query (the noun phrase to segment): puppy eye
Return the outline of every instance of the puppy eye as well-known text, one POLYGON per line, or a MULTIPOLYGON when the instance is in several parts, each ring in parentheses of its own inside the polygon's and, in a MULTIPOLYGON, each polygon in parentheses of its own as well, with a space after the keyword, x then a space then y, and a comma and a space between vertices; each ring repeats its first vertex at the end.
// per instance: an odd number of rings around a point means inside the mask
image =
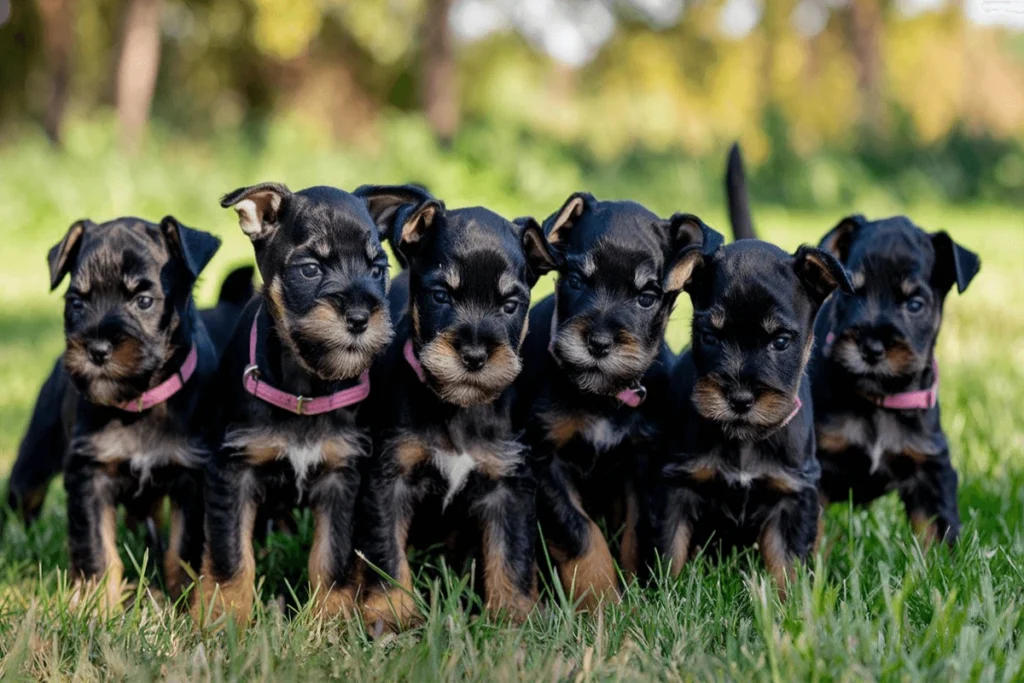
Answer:
POLYGON ((141 310, 148 310, 153 306, 154 300, 152 297, 145 295, 141 295, 135 298, 135 302, 136 306, 141 310))
POLYGON ((708 332, 702 332, 700 338, 702 343, 709 346, 713 346, 718 344, 718 337, 714 333, 708 332))
POLYGON ((502 309, 506 315, 510 315, 514 314, 518 310, 519 304, 518 300, 512 299, 507 299, 503 305, 502 309))
POLYGON ((321 267, 315 263, 305 263, 299 267, 301 275, 306 278, 310 278, 310 279, 318 277, 322 271, 321 267))
POLYGON ((86 307, 84 302, 81 298, 77 297, 69 297, 67 300, 67 304, 73 311, 78 312, 82 311, 86 307))
POLYGON ((568 285, 571 289, 578 290, 582 288, 583 284, 583 280, 577 273, 571 273, 567 276, 566 281, 568 285))
POLYGON ((772 348, 777 351, 784 351, 791 345, 792 338, 789 334, 780 334, 773 339, 771 343, 772 348))
POLYGON ((648 309, 655 305, 659 298, 657 294, 651 291, 643 291, 637 299, 637 303, 641 308, 648 309))
POLYGON ((374 279, 378 279, 383 276, 385 271, 385 267, 381 265, 373 265, 371 269, 371 275, 374 279))
POLYGON ((906 301, 904 305, 909 313, 914 314, 918 313, 923 310, 925 303, 921 297, 912 297, 906 301))
POLYGON ((432 297, 435 302, 439 304, 447 304, 451 302, 451 298, 448 292, 444 290, 434 290, 432 293, 432 297))

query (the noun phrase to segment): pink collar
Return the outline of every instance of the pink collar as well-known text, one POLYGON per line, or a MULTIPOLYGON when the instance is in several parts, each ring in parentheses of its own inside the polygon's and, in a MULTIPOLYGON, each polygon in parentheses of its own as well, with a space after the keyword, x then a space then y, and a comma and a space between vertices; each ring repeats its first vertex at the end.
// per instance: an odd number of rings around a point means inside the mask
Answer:
MULTIPOLYGON (((646 388, 641 384, 637 383, 636 388, 628 388, 616 393, 615 398, 627 406, 633 408, 637 408, 642 404, 646 397, 646 388)), ((548 350, 557 363, 560 363, 556 355, 555 357, 554 347, 557 334, 557 299, 552 313, 548 350)))
MULTIPOLYGON (((861 395, 867 400, 879 407, 896 410, 927 410, 932 408, 937 404, 939 383, 939 368, 936 360, 933 356, 932 365, 934 377, 933 384, 927 389, 899 393, 879 396, 873 396, 861 395)), ((826 355, 830 355, 832 346, 835 340, 835 334, 830 331, 826 337, 824 350, 826 355)))
POLYGON ((261 381, 259 377, 259 370, 256 362, 257 324, 261 308, 255 316, 251 327, 249 349, 249 364, 243 372, 243 386, 249 393, 270 404, 298 415, 316 415, 347 407, 362 401, 368 397, 370 390, 369 372, 365 371, 361 374, 357 385, 325 396, 315 397, 307 397, 290 394, 261 381))
POLYGON ((141 394, 138 398, 123 402, 111 403, 110 405, 124 411, 134 413, 140 413, 168 400, 184 387, 196 370, 198 363, 198 352, 194 343, 183 364, 175 374, 157 386, 141 394))
POLYGON ((421 363, 415 355, 412 339, 410 337, 406 342, 403 348, 403 354, 405 359, 413 370, 420 382, 425 384, 426 380, 426 375, 421 363))
POLYGON ((802 402, 798 396, 795 396, 795 403, 794 407, 792 411, 779 426, 780 429, 788 425, 796 416, 802 407, 802 402))

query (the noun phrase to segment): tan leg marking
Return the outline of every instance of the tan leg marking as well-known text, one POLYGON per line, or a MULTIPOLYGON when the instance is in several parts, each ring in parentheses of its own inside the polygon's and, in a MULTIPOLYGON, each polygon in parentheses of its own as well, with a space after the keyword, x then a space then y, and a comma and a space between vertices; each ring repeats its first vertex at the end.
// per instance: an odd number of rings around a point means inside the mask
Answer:
POLYGON ((332 555, 332 541, 330 527, 330 519, 321 512, 316 512, 313 543, 309 554, 308 565, 311 589, 315 593, 318 613, 322 616, 331 618, 340 614, 347 618, 352 614, 355 603, 355 589, 351 586, 339 586, 331 577, 333 560, 332 555))
POLYGON ((253 548, 253 536, 256 513, 256 504, 248 500, 243 506, 239 527, 239 547, 241 556, 237 574, 222 579, 216 576, 208 549, 204 552, 202 570, 197 592, 197 604, 193 604, 193 610, 200 609, 205 611, 206 623, 210 623, 227 612, 239 626, 245 626, 250 618, 254 600, 255 582, 255 560, 253 548))
POLYGON ((102 587, 102 593, 99 597, 98 605, 102 613, 109 616, 118 612, 121 608, 123 573, 123 565, 117 549, 117 539, 116 506, 108 505, 103 508, 99 525, 101 548, 103 559, 103 570, 100 576, 88 579, 81 579, 81 573, 73 568, 73 573, 77 575, 73 589, 72 604, 78 605, 102 587))
POLYGON ((795 570, 792 558, 787 551, 783 540, 774 520, 769 520, 763 529, 759 538, 759 546, 766 567, 776 583, 781 599, 785 601, 788 583, 795 579, 795 570))
POLYGON ((416 606, 412 594, 413 588, 410 568, 407 555, 407 542, 410 520, 401 520, 396 527, 396 542, 398 557, 398 576, 392 577, 400 585, 396 586, 389 585, 384 589, 378 588, 369 592, 363 606, 364 620, 368 626, 380 621, 390 629, 397 630, 410 624, 416 616, 416 606))
POLYGON ((184 529, 185 523, 183 511, 172 500, 171 505, 170 529, 167 549, 164 559, 165 580, 168 592, 172 599, 177 599, 181 594, 183 578, 181 551, 181 546, 184 539, 184 529))
POLYGON ((556 563, 561 581, 566 592, 574 602, 582 597, 579 607, 582 610, 593 610, 603 602, 617 602, 619 598, 618 585, 614 562, 605 538, 596 524, 590 519, 589 524, 589 536, 586 549, 579 557, 570 559, 555 548, 549 549, 556 563))
POLYGON ((626 576, 632 576, 636 574, 640 565, 638 535, 639 513, 639 502, 636 492, 630 487, 624 495, 625 516, 620 545, 620 566, 626 576))
POLYGON ((523 595, 508 572, 507 555, 501 540, 492 536, 490 529, 485 525, 483 538, 484 581, 485 585, 486 609, 493 612, 504 612, 518 622, 523 622, 535 606, 537 599, 536 574, 529 595, 523 595))
POLYGON ((692 536, 692 525, 686 521, 681 521, 677 525, 672 538, 669 555, 670 564, 669 573, 673 578, 678 577, 682 570, 683 566, 687 563, 690 558, 690 547, 692 536))
POLYGON ((909 516, 912 528, 922 547, 926 551, 932 547, 939 538, 938 529, 932 517, 922 510, 918 509, 911 512, 909 516))

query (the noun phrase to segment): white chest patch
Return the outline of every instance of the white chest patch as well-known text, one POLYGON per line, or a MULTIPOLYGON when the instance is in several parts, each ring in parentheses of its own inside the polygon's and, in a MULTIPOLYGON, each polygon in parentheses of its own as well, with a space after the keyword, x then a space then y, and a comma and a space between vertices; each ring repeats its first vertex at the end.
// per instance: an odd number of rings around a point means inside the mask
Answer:
POLYGON ((605 418, 590 419, 582 432, 584 439, 594 447, 597 452, 601 453, 609 451, 620 444, 627 434, 627 429, 617 429, 611 421, 605 418))
POLYGON ((72 443, 72 449, 88 452, 98 461, 104 463, 117 463, 128 462, 130 469, 143 485, 148 483, 154 469, 174 465, 193 469, 200 465, 204 452, 197 444, 193 444, 182 435, 155 432, 149 427, 144 428, 139 426, 123 427, 111 425, 100 432, 85 438, 82 442, 72 443))
POLYGON ((224 447, 237 450, 239 457, 252 457, 251 453, 253 449, 262 454, 270 452, 274 461, 288 460, 295 475, 297 489, 301 492, 309 473, 322 464, 332 467, 341 466, 344 461, 365 451, 365 445, 358 440, 342 435, 336 435, 332 438, 304 440, 292 440, 283 435, 258 428, 240 428, 227 433, 224 443, 224 447))
POLYGON ((446 508, 465 485, 470 473, 475 469, 476 463, 472 456, 466 452, 459 453, 437 450, 433 450, 432 455, 432 461, 435 467, 448 482, 448 488, 441 507, 446 508))

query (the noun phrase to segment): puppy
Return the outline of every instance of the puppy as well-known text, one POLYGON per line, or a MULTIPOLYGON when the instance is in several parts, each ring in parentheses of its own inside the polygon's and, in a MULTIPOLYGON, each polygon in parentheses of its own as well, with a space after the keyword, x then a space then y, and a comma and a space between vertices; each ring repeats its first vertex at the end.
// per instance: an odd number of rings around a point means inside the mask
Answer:
POLYGON ((543 224, 546 240, 559 276, 555 294, 539 303, 530 313, 530 333, 524 347, 524 370, 517 384, 522 419, 535 462, 538 482, 538 514, 544 538, 564 589, 586 609, 618 594, 616 571, 609 543, 595 521, 605 517, 611 532, 620 533, 619 562, 628 573, 638 569, 640 521, 638 478, 645 469, 648 456, 658 450, 660 417, 667 394, 667 372, 672 356, 662 338, 669 316, 683 283, 684 254, 716 247, 722 238, 691 214, 677 214, 665 221, 636 203, 599 201, 587 193, 575 193, 543 224))
MULTIPOLYGON (((67 400, 73 406, 77 391, 56 370, 44 385, 37 403, 46 408, 37 410, 29 427, 29 435, 23 440, 8 483, 7 507, 17 514, 25 524, 32 524, 40 513, 51 481, 62 471, 66 457, 69 438, 62 428, 55 427, 60 421, 60 411, 53 412, 52 408, 67 400)), ((246 266, 235 269, 228 275, 222 285, 216 307, 199 311, 200 319, 212 341, 219 356, 244 305, 254 294, 252 282, 253 267, 246 266)), ((150 545, 155 549, 162 549, 162 543, 151 536, 150 545)), ((129 514, 129 521, 139 519, 129 514)))
POLYGON ((165 495, 172 501, 170 540, 165 559, 166 584, 171 595, 179 594, 185 575, 181 563, 197 568, 202 546, 201 460, 207 447, 201 436, 199 402, 216 370, 216 353, 192 300, 193 283, 219 247, 219 240, 206 233, 188 228, 169 215, 156 225, 133 217, 98 224, 85 220, 73 224, 63 240, 49 251, 51 290, 70 273, 64 313, 66 349, 42 389, 10 480, 9 501, 29 520, 37 515, 51 477, 63 467, 67 504, 71 573, 76 581, 93 584, 107 575, 101 605, 109 610, 119 604, 123 569, 116 537, 117 506, 122 503, 131 515, 143 520, 165 495))
POLYGON ((792 255, 768 243, 746 238, 703 256, 696 248, 684 257, 680 278, 693 303, 692 344, 677 360, 671 378, 670 442, 663 461, 659 463, 648 506, 655 550, 676 576, 696 549, 713 542, 721 550, 757 544, 766 566, 783 593, 796 561, 808 557, 817 536, 819 466, 816 460, 810 382, 805 371, 814 343, 814 320, 822 303, 835 288, 852 291, 843 267, 826 251, 803 246, 792 255))
POLYGON ((388 388, 374 404, 378 451, 368 486, 370 540, 365 550, 372 563, 397 579, 399 586, 390 591, 387 582, 369 588, 364 610, 368 624, 405 625, 413 615, 411 575, 406 552, 411 527, 426 509, 431 539, 439 541, 469 518, 481 537, 485 606, 523 619, 536 602, 535 539, 536 532, 535 487, 526 451, 512 422, 513 382, 521 370, 519 350, 525 336, 531 286, 554 265, 538 223, 529 217, 511 222, 483 208, 448 209, 425 191, 409 186, 375 191, 409 195, 391 220, 391 241, 408 265, 408 287, 395 287, 390 298, 401 312, 394 341, 370 374, 374 383, 388 388))
POLYGON ((264 183, 230 192, 220 203, 237 211, 241 230, 251 239, 264 289, 245 309, 224 353, 209 404, 210 440, 220 446, 206 467, 206 527, 210 540, 203 557, 201 591, 195 607, 199 618, 228 614, 242 624, 248 620, 254 597, 255 565, 253 535, 258 512, 271 519, 287 516, 294 506, 309 506, 315 519, 314 539, 309 554, 309 580, 320 610, 326 616, 351 613, 356 590, 351 572, 353 507, 360 480, 359 459, 370 454, 369 434, 360 407, 370 392, 369 366, 392 338, 391 320, 385 298, 389 286, 388 263, 374 217, 393 211, 396 198, 380 197, 371 188, 357 196, 331 187, 313 187, 296 193, 277 183, 264 183))
POLYGON ((953 545, 960 529, 957 501, 957 476, 950 459, 949 446, 941 426, 937 392, 939 373, 934 351, 946 297, 954 284, 962 294, 981 267, 979 258, 942 232, 928 234, 902 216, 873 221, 858 215, 845 218, 823 238, 820 246, 835 255, 850 271, 855 292, 831 298, 820 315, 816 331, 819 342, 813 358, 813 386, 823 502, 867 503, 893 490, 898 491, 912 525, 926 546, 939 539, 953 545))

